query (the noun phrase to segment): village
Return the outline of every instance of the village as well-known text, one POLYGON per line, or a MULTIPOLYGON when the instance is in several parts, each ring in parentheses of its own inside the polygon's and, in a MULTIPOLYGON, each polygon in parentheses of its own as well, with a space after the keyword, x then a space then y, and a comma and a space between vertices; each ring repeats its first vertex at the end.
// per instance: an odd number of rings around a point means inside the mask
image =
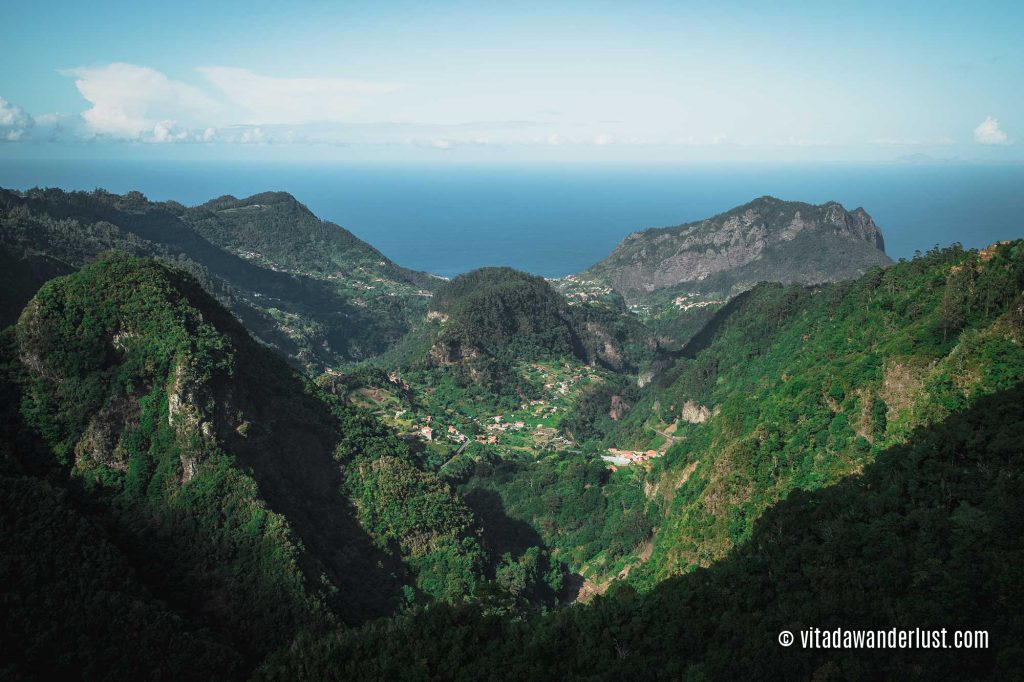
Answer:
POLYGON ((568 365, 557 366, 531 363, 526 370, 527 375, 541 383, 544 397, 525 401, 516 409, 504 414, 476 416, 447 414, 443 417, 432 414, 419 415, 413 422, 419 436, 428 443, 449 442, 460 446, 459 453, 471 441, 485 445, 501 445, 518 450, 562 450, 576 445, 572 438, 560 432, 558 423, 568 407, 578 385, 593 380, 587 367, 572 368, 568 365))
MULTIPOLYGON (((494 448, 501 453, 534 455, 551 451, 571 451, 578 447, 571 434, 561 427, 562 418, 569 413, 583 386, 602 381, 599 370, 588 366, 564 363, 531 363, 523 366, 523 373, 541 389, 541 396, 524 401, 515 408, 498 414, 473 412, 471 401, 461 401, 455 404, 434 401, 434 388, 413 386, 396 371, 388 372, 388 381, 393 388, 401 392, 414 392, 420 407, 415 413, 400 405, 396 396, 385 388, 360 388, 350 396, 357 404, 373 409, 403 437, 418 440, 440 462, 450 462, 470 446, 494 448)), ((630 466, 645 466, 664 455, 667 448, 678 439, 672 435, 675 424, 659 428, 652 426, 663 445, 652 444, 655 449, 633 450, 610 447, 601 457, 611 473, 630 466)))
POLYGON ((623 450, 615 448, 608 448, 608 455, 602 455, 602 459, 608 463, 607 468, 612 472, 616 471, 620 468, 634 464, 641 464, 664 455, 664 451, 652 450, 641 451, 623 450))
POLYGON ((464 398, 461 389, 450 386, 424 386, 406 379, 397 370, 387 373, 387 386, 354 388, 347 396, 353 403, 373 411, 403 438, 416 440, 425 447, 428 459, 441 463, 449 462, 470 447, 493 449, 500 454, 533 456, 552 451, 571 451, 579 447, 572 435, 561 426, 562 419, 569 414, 583 387, 602 381, 603 370, 578 363, 559 362, 524 363, 520 369, 524 378, 537 388, 537 394, 514 407, 498 411, 481 410, 467 394, 464 398))
POLYGON ((692 294, 683 294, 676 297, 673 301, 673 305, 680 310, 684 311, 720 305, 725 301, 714 299, 701 299, 692 294))
MULTIPOLYGON (((522 366, 522 373, 541 389, 541 396, 523 401, 516 408, 499 414, 477 412, 477 403, 470 398, 438 400, 438 388, 412 385, 396 371, 388 372, 388 381, 393 390, 380 387, 355 389, 348 397, 359 406, 373 410, 402 437, 419 441, 429 454, 428 458, 440 465, 454 461, 470 447, 487 449, 503 457, 518 455, 532 457, 551 452, 578 452, 579 445, 560 424, 587 385, 602 381, 601 370, 578 364, 570 364, 563 363, 532 363, 522 366), (399 401, 393 391, 415 393, 419 408, 414 414, 399 401)), ((654 460, 664 457, 669 447, 680 439, 675 433, 680 421, 696 423, 707 419, 712 413, 687 402, 679 421, 667 425, 657 420, 648 425, 655 436, 646 450, 629 450, 610 447, 600 456, 609 472, 636 466, 647 467, 654 460)))
MULTIPOLYGON (((437 462, 448 463, 463 453, 469 446, 489 448, 504 454, 518 453, 533 456, 552 451, 573 451, 579 447, 570 433, 562 428, 561 421, 570 412, 583 387, 602 380, 600 370, 583 365, 563 363, 524 363, 523 373, 541 389, 541 396, 524 401, 515 408, 498 414, 473 412, 472 401, 436 402, 434 387, 413 386, 396 371, 388 372, 388 381, 395 391, 415 394, 419 408, 414 412, 402 406, 393 392, 383 388, 360 388, 349 396, 356 403, 372 409, 402 437, 419 441, 437 462)), ((648 466, 653 460, 663 457, 668 447, 680 439, 673 434, 677 424, 653 424, 649 425, 658 438, 649 445, 653 449, 635 450, 609 447, 601 457, 610 472, 633 466, 648 466)), ((689 402, 684 408, 682 420, 692 422, 702 421, 706 414, 689 415, 689 402)))
POLYGON ((560 278, 550 278, 546 280, 561 293, 570 305, 590 304, 607 300, 615 296, 614 291, 611 287, 601 282, 576 275, 570 275, 560 278))

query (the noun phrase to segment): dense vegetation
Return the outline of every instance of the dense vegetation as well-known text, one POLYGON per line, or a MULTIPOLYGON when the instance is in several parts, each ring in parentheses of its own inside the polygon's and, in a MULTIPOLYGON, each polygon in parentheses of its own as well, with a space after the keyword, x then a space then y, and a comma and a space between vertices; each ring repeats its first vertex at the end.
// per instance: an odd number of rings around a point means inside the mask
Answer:
POLYGON ((1024 629, 1020 608, 1024 593, 1020 495, 1024 494, 1024 464, 1018 436, 1024 426, 1024 393, 1019 385, 981 398, 937 424, 908 433, 907 444, 890 447, 858 475, 815 492, 795 492, 756 522, 754 532, 728 557, 706 569, 666 580, 642 595, 624 584, 590 604, 519 622, 488 616, 473 608, 434 607, 324 639, 305 639, 294 651, 272 658, 260 672, 264 679, 549 679, 645 680, 772 679, 870 680, 875 679, 1018 679, 1023 673, 1020 642, 1024 629), (778 632, 817 628, 948 630, 952 647, 952 629, 989 631, 988 649, 803 649, 799 642, 786 649, 777 643, 778 632))
MULTIPOLYGON (((447 473, 461 484, 456 488, 483 520, 497 516, 498 510, 509 519, 523 523, 536 530, 555 558, 576 569, 600 556, 602 563, 612 564, 650 537, 651 527, 645 512, 647 502, 640 487, 625 474, 610 481, 603 462, 592 455, 586 456, 576 452, 563 455, 551 455, 538 459, 488 457, 485 453, 467 471, 447 473)), ((514 532, 503 531, 501 537, 514 536, 514 532)))
POLYGON ((536 397, 536 389, 523 379, 520 364, 560 358, 600 366, 619 372, 634 372, 654 355, 655 344, 641 324, 623 306, 571 305, 544 279, 507 268, 482 268, 455 278, 437 289, 422 327, 408 336, 401 346, 384 357, 383 361, 405 367, 410 378, 425 385, 440 386, 450 383, 486 402, 510 405, 525 397, 536 397))
POLYGON ((316 631, 340 622, 355 624, 424 599, 470 600, 492 560, 484 554, 471 510, 433 475, 417 469, 408 449, 376 420, 322 392, 249 336, 190 276, 150 260, 113 256, 45 285, 27 307, 15 331, 5 335, 4 494, 18 520, 19 533, 5 534, 2 572, 12 593, 23 599, 40 591, 39 580, 54 575, 55 566, 78 566, 69 575, 84 592, 102 598, 108 585, 123 579, 125 587, 107 600, 109 625, 89 633, 71 627, 98 619, 98 604, 70 602, 63 611, 26 611, 25 603, 4 617, 5 638, 38 637, 43 629, 54 633, 47 647, 26 651, 26 664, 51 649, 68 648, 69 654, 45 663, 66 674, 80 664, 103 670, 103 659, 84 659, 90 646, 101 652, 109 627, 135 627, 140 639, 178 638, 182 652, 162 645, 148 652, 149 663, 127 655, 108 669, 114 676, 169 667, 191 647, 209 647, 218 658, 195 663, 222 672, 245 668, 301 631, 316 631), (32 536, 46 537, 55 514, 72 519, 43 555, 34 550, 32 536), (75 554, 89 537, 98 537, 96 554, 83 563, 75 554), (147 607, 154 615, 151 630, 129 623, 145 617, 147 607))
POLYGON ((570 317, 568 307, 557 293, 541 278, 507 268, 483 268, 460 276, 440 287, 431 303, 430 312, 446 317, 438 343, 449 347, 448 356, 455 358, 475 351, 500 358, 510 356, 539 357, 585 355, 582 341, 570 317))
POLYGON ((137 192, 117 195, 98 190, 92 193, 34 189, 23 193, 0 189, 0 258, 10 263, 18 275, 9 279, 19 288, 0 323, 9 325, 40 284, 53 276, 69 273, 111 250, 156 257, 190 271, 257 336, 299 363, 314 369, 377 355, 395 343, 421 315, 434 279, 399 267, 342 228, 319 220, 287 193, 268 193, 242 200, 226 197, 192 209, 173 202, 153 203, 137 192))
POLYGON ((967 405, 974 396, 1009 389, 1024 377, 1024 355, 1019 307, 1024 281, 1024 245, 1015 242, 978 254, 953 247, 886 270, 875 270, 854 282, 813 289, 765 285, 733 300, 687 345, 675 367, 659 376, 606 440, 617 445, 670 446, 645 479, 646 488, 665 519, 655 537, 655 554, 629 579, 646 586, 675 573, 711 563, 748 537, 761 512, 796 488, 813 489, 832 484, 869 464, 882 450, 904 440, 913 428, 937 421, 967 405), (703 408, 702 421, 695 423, 694 413, 703 408))

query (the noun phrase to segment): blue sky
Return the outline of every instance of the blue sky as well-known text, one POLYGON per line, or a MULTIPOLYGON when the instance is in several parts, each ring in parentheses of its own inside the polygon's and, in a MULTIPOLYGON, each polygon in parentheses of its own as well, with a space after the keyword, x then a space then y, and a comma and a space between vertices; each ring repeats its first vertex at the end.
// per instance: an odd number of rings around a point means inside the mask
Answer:
POLYGON ((905 157, 1000 162, 1024 161, 1024 2, 646 2, 288 3, 279 1, 144 3, 135 2, 8 3, 0 29, 0 158, 87 156, 220 159, 587 161, 889 161, 905 157))

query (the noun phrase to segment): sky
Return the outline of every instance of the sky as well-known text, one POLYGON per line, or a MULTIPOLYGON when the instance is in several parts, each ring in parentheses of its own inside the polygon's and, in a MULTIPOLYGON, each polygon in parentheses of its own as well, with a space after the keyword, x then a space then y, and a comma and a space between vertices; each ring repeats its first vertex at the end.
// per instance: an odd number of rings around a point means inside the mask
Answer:
POLYGON ((440 160, 633 162, 832 161, 1024 163, 1024 2, 823 2, 486 2, 191 2, 33 2, 5 3, 0 24, 0 158, 120 158, 409 161, 440 160))

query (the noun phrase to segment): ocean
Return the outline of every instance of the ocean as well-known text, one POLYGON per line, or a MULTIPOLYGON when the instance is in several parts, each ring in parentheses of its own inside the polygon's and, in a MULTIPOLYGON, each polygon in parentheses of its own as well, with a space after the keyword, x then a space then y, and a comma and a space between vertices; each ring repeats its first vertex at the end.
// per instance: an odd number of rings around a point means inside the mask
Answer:
POLYGON ((99 187, 117 193, 138 189, 153 200, 175 200, 191 206, 227 193, 240 197, 268 190, 288 191, 322 218, 344 226, 403 266, 449 276, 487 265, 506 265, 551 278, 577 272, 605 257, 629 232, 703 219, 763 195, 814 203, 836 200, 848 208, 865 207, 883 231, 889 256, 909 259, 915 252, 959 242, 966 247, 982 247, 999 240, 1024 237, 1024 166, 938 165, 733 165, 680 167, 658 166, 554 166, 348 165, 276 163, 38 160, 0 159, 0 187, 19 189, 42 186, 89 190, 99 187))

